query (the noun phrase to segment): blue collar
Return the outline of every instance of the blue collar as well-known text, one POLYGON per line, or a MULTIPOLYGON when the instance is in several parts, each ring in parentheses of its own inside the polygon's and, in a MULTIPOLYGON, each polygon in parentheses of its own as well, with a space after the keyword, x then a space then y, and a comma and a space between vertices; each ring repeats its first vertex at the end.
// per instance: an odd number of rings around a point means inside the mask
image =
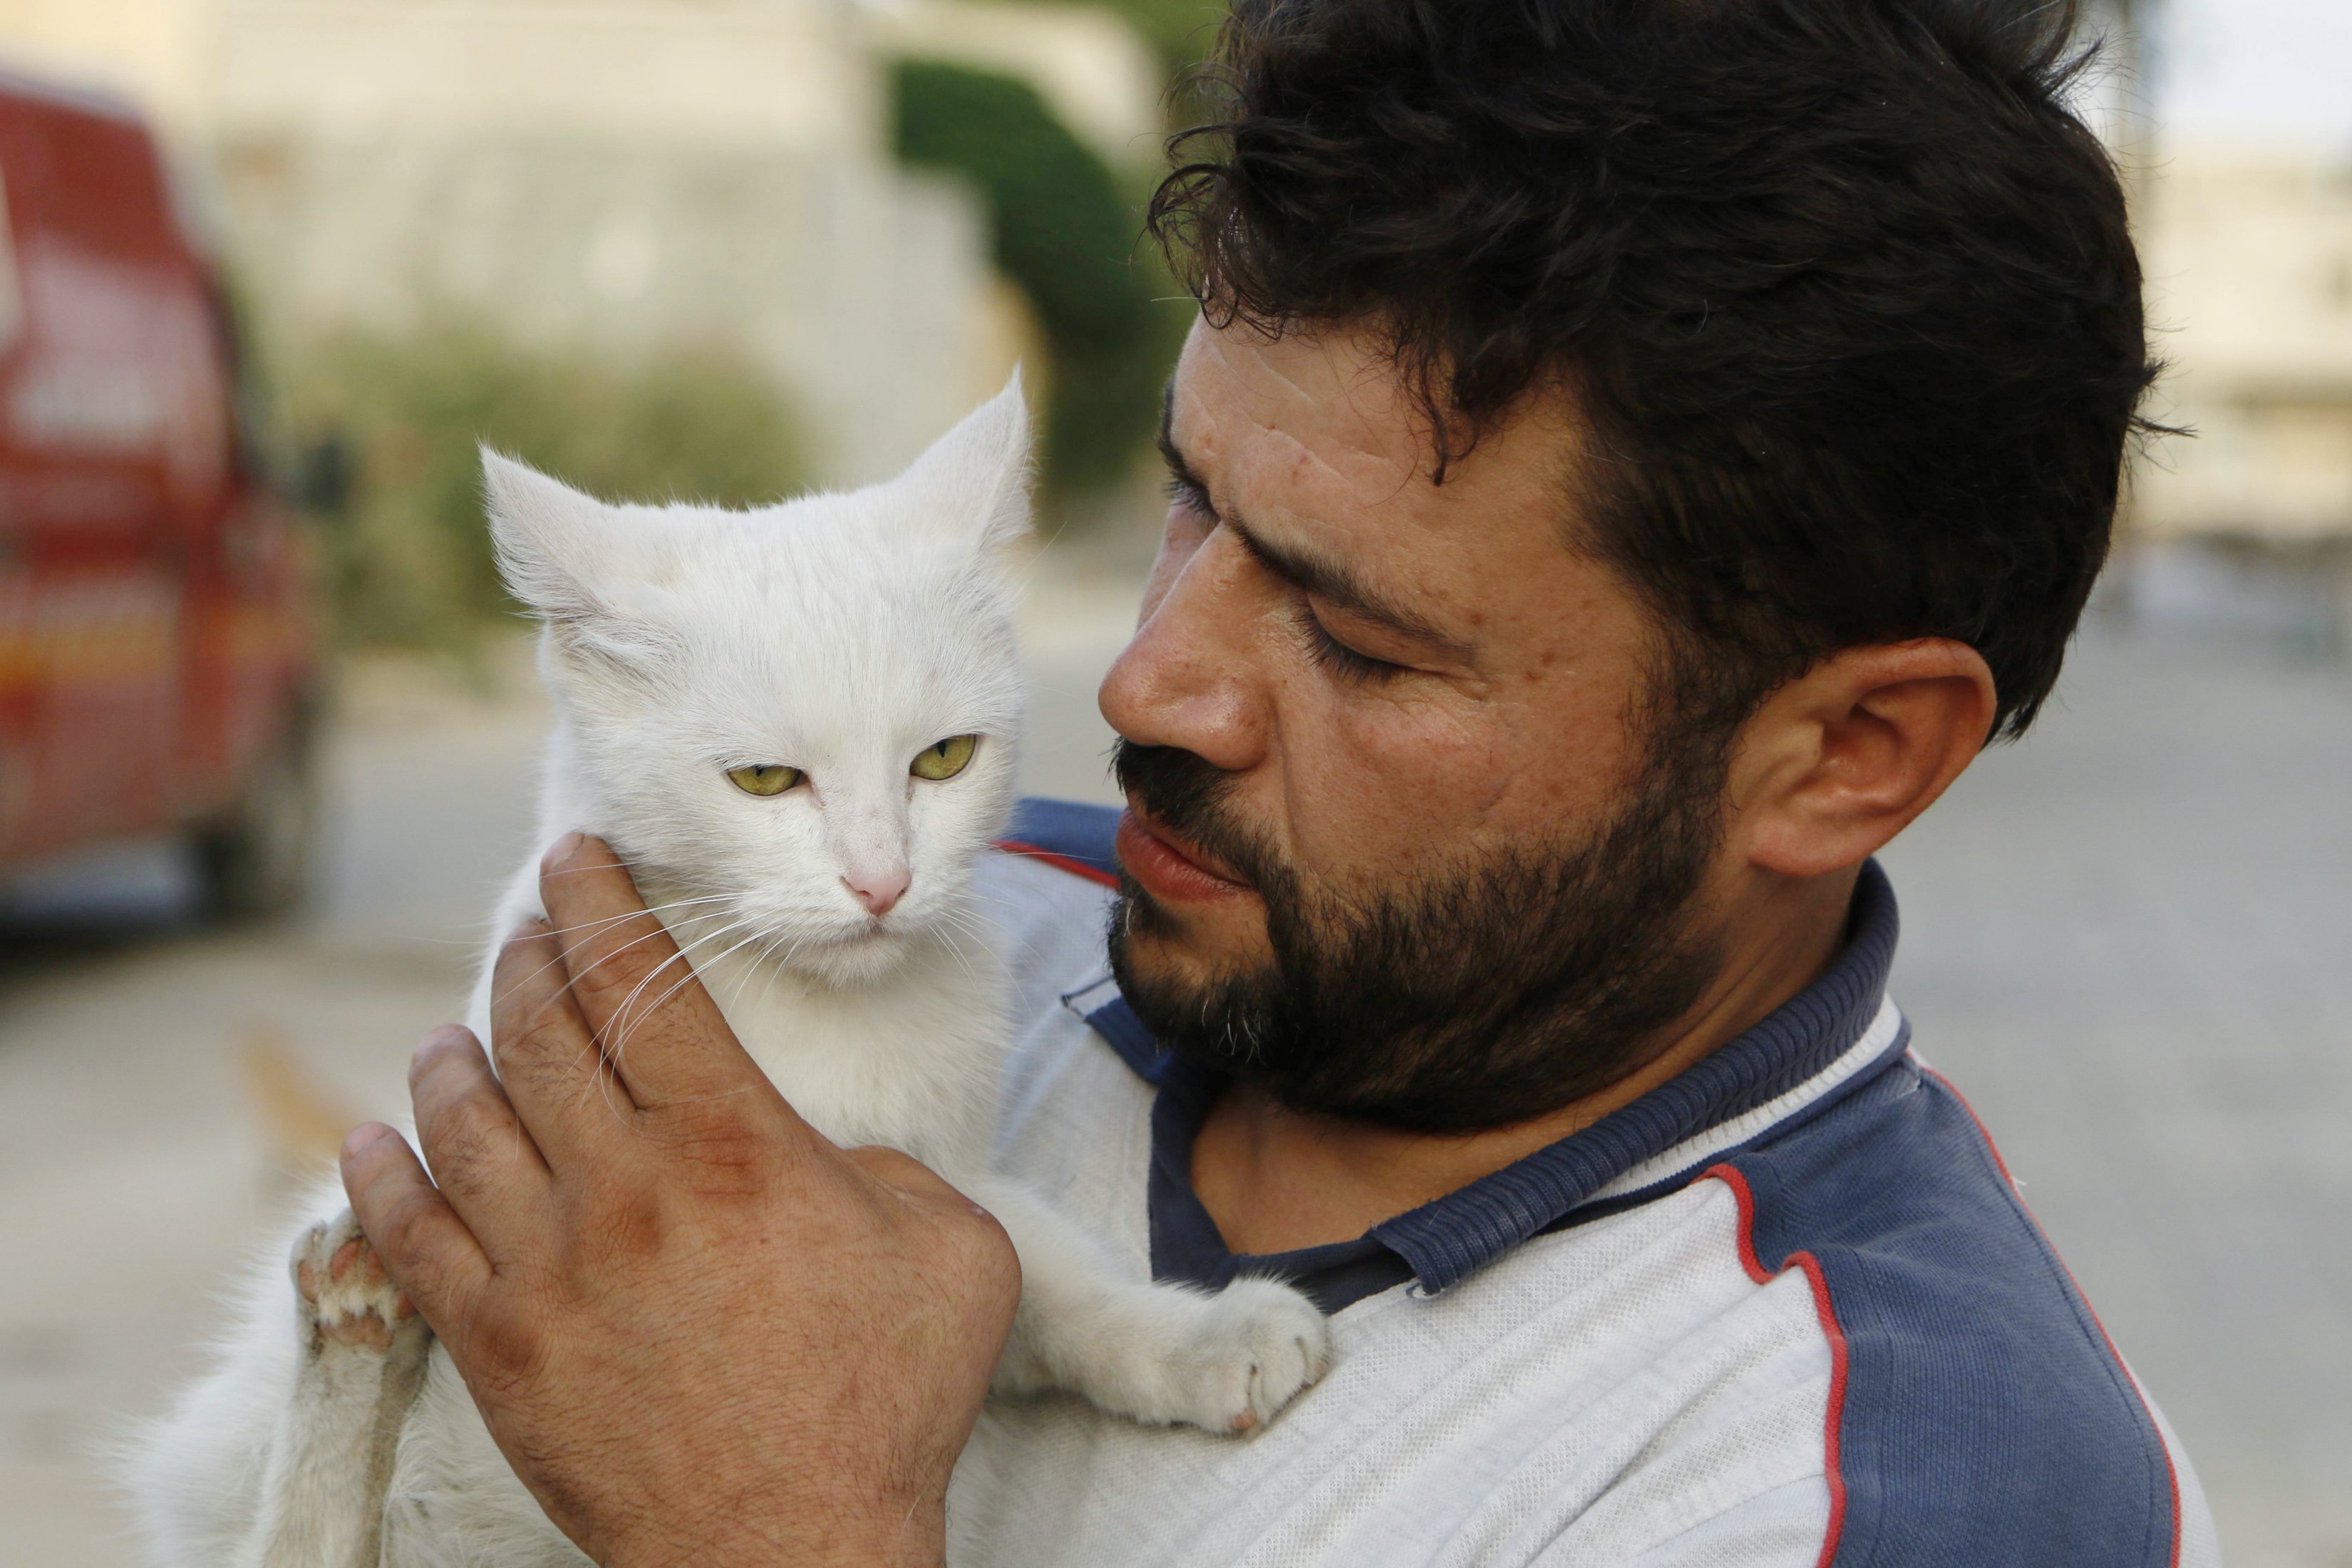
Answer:
MULTIPOLYGON (((1161 1048, 1116 991, 1102 983, 1066 997, 1132 1069, 1155 1087, 1149 1194, 1154 1278, 1219 1289, 1239 1275, 1267 1275, 1291 1279, 1330 1312, 1399 1284, 1413 1282, 1422 1293, 1441 1293, 1534 1237, 1675 1190, 1698 1173, 1695 1166, 1636 1193, 1596 1204, 1593 1196, 1622 1175, 1798 1088, 1854 1048, 1878 1016, 1896 943, 1899 919, 1892 889, 1874 861, 1864 865, 1856 887, 1846 944, 1826 973, 1762 1021, 1667 1082, 1598 1121, 1442 1198, 1384 1222, 1356 1240, 1276 1255, 1234 1255, 1191 1187, 1191 1148, 1224 1079, 1175 1058, 1161 1048)), ((1907 1045, 1907 1030, 1899 1030, 1872 1063, 1804 1107, 1807 1120, 1867 1080, 1907 1045)), ((1786 1130, 1785 1120, 1759 1131, 1750 1142, 1786 1130)))

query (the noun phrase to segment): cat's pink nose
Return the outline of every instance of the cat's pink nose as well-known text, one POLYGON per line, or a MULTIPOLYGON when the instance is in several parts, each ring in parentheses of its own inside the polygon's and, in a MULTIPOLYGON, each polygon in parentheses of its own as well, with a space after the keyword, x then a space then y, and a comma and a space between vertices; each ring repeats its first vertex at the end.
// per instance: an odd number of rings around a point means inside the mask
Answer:
POLYGON ((843 882, 869 913, 877 918, 887 914, 903 897, 911 882, 911 869, 903 864, 873 870, 859 868, 843 876, 843 882))

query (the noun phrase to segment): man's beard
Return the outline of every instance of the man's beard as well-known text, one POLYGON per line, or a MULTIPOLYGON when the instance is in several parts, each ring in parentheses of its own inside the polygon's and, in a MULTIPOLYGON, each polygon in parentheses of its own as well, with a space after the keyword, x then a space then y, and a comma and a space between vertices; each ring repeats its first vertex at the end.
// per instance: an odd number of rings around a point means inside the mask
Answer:
POLYGON ((1691 1009, 1721 966, 1719 941, 1697 923, 1696 901, 1720 834, 1726 747, 1685 736, 1654 741, 1619 816, 1580 843, 1542 845, 1353 895, 1311 884, 1229 811, 1231 777, 1188 751, 1119 743, 1113 763, 1118 780, 1148 816, 1253 889, 1266 909, 1271 963, 1197 981, 1138 964, 1132 939, 1176 933, 1174 919, 1124 871, 1108 939, 1112 969, 1127 1002, 1164 1047, 1196 1065, 1254 1083, 1288 1109, 1425 1133, 1466 1133, 1537 1117, 1619 1082, 1663 1046, 1662 1030, 1691 1009))

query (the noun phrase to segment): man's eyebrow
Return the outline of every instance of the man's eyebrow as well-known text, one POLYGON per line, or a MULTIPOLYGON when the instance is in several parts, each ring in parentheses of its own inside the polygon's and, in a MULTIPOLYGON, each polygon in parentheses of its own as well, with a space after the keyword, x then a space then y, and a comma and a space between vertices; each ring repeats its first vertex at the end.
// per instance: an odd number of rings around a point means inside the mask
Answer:
POLYGON ((1206 500, 1207 487, 1192 470, 1174 438, 1172 431, 1174 381, 1172 376, 1163 384, 1156 446, 1173 483, 1206 500))
POLYGON ((1438 627, 1419 613, 1401 604, 1362 579, 1347 564, 1319 552, 1270 542, 1253 531, 1239 518, 1227 513, 1219 520, 1266 571, 1307 594, 1333 604, 1352 616, 1375 624, 1397 636, 1467 662, 1474 655, 1471 644, 1438 627))
MULTIPOLYGON (((1474 656, 1473 647, 1364 581, 1349 565, 1323 552, 1266 540, 1229 510, 1216 513, 1217 519, 1266 571, 1293 586, 1402 637, 1465 661, 1474 656)), ((1173 481, 1206 504, 1210 491, 1192 468, 1172 435, 1171 414, 1172 397, 1163 397, 1161 424, 1157 444, 1173 481)))

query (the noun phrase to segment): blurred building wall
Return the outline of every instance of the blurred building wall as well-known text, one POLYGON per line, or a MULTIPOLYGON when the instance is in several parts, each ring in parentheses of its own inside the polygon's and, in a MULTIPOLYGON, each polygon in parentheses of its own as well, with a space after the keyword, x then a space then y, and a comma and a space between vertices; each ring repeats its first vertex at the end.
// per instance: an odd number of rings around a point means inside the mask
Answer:
POLYGON ((2352 539, 2352 163, 2309 154, 2175 149, 2159 163, 2147 186, 2141 215, 2153 342, 2171 368, 2152 407, 2163 422, 2193 427, 2195 437, 2163 441, 2137 480, 2136 523, 2150 536, 2227 537, 2288 546, 2352 539))
POLYGON ((452 310, 487 319, 519 338, 586 342, 625 353, 717 344, 772 371, 806 416, 823 478, 850 483, 891 472, 1005 374, 1004 300, 991 280, 982 220, 963 191, 901 172, 889 156, 881 48, 862 9, 839 0, 0 0, 0 52, 26 68, 109 82, 149 106, 210 172, 246 290, 268 330, 285 342, 353 323, 388 330, 452 310))

